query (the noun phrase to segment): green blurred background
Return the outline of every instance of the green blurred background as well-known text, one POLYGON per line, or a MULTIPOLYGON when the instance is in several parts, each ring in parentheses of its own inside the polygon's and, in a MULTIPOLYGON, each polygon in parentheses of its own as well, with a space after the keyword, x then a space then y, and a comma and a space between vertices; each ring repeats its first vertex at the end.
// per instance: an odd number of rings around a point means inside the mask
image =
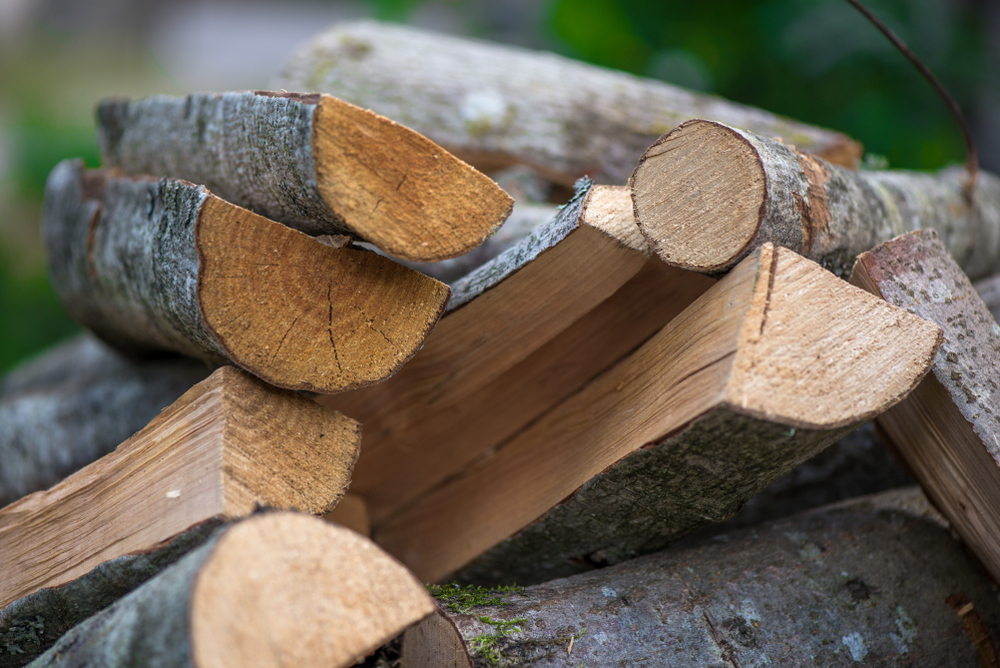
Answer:
MULTIPOLYGON (((718 0, 704 3, 628 0, 380 0, 368 2, 197 2, 118 0, 0 0, 0 373, 40 349, 76 331, 48 287, 38 231, 43 185, 49 170, 62 158, 81 156, 92 166, 99 165, 91 118, 94 102, 105 96, 265 88, 294 46, 335 21, 370 17, 557 52, 589 62, 660 79, 843 131, 864 143, 870 164, 909 169, 934 169, 964 160, 961 136, 929 86, 872 26, 843 0, 718 0)), ((1000 3, 996 0, 873 0, 867 4, 907 42, 945 84, 970 118, 985 168, 1000 171, 1000 3)))

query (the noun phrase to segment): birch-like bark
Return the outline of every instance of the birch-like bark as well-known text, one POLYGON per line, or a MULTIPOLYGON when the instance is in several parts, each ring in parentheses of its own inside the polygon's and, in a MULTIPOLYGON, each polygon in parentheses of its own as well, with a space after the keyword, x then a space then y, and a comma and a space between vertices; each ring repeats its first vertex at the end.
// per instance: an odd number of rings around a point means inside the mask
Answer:
POLYGON ((856 167, 862 147, 842 134, 810 126, 711 96, 694 93, 668 84, 577 62, 552 54, 419 31, 413 28, 368 22, 337 24, 301 46, 273 84, 275 89, 324 92, 385 115, 425 135, 481 169, 489 171, 512 164, 527 164, 553 180, 568 186, 585 173, 600 183, 624 185, 641 154, 661 135, 689 118, 710 118, 768 136, 776 136, 837 163, 856 167))
POLYGON ((895 236, 922 228, 935 228, 964 271, 974 279, 1000 272, 1000 177, 984 172, 970 202, 963 191, 969 175, 962 169, 952 168, 934 174, 900 171, 856 171, 840 168, 799 151, 791 145, 709 121, 694 120, 659 139, 644 155, 630 179, 637 222, 652 247, 665 262, 697 271, 724 272, 763 243, 782 245, 814 260, 843 277, 849 275, 856 256, 895 236))

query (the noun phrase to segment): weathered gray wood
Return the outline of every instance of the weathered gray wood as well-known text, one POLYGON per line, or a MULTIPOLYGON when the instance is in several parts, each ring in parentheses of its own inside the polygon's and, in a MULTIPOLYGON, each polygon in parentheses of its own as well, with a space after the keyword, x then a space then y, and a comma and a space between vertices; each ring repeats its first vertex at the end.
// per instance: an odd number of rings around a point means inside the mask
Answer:
POLYGON ((567 186, 586 173, 600 183, 624 185, 641 154, 656 138, 682 122, 694 117, 711 118, 769 136, 780 136, 806 150, 846 165, 857 165, 862 147, 843 135, 782 118, 766 112, 654 81, 577 62, 556 55, 419 31, 412 28, 369 22, 338 24, 306 43, 294 54, 274 83, 274 89, 321 91, 375 111, 417 130, 484 171, 517 163, 530 165, 546 176, 567 186))
POLYGON ((173 356, 161 359, 136 361, 122 356, 89 334, 82 334, 44 353, 13 371, 0 382, 0 494, 1 507, 29 493, 50 487, 71 473, 112 451, 149 422, 163 409, 208 375, 209 367, 195 360, 173 356))
POLYGON ((653 249, 664 261, 688 269, 712 272, 725 271, 762 243, 774 242, 815 260, 841 276, 849 275, 855 256, 900 234, 922 228, 935 228, 964 271, 975 278, 1000 272, 1000 177, 983 172, 970 204, 963 190, 969 175, 962 169, 952 168, 933 174, 899 171, 856 171, 840 168, 796 150, 794 146, 709 121, 692 120, 661 138, 644 154, 631 179, 637 222, 653 249))
POLYGON ((529 587, 519 592, 478 596, 496 603, 461 608, 441 599, 439 615, 408 631, 404 637, 404 665, 408 668, 527 666, 565 667, 592 666, 752 667, 846 666, 988 666, 963 628, 963 619, 945 600, 956 593, 967 596, 975 613, 995 635, 1000 627, 997 590, 934 517, 919 491, 912 488, 806 513, 778 522, 732 533, 691 549, 671 550, 598 571, 529 587))

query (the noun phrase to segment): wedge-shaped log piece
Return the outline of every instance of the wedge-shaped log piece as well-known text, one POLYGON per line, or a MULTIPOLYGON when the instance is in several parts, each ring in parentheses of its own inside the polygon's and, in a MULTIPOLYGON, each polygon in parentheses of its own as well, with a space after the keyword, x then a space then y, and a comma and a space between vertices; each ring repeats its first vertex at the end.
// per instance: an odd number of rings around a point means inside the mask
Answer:
POLYGON ((103 172, 86 172, 79 161, 65 161, 56 167, 48 179, 43 226, 51 281, 70 314, 112 345, 139 355, 171 350, 217 363, 232 363, 279 387, 331 393, 376 382, 392 374, 417 350, 443 310, 449 294, 447 286, 374 253, 347 245, 327 244, 217 198, 201 187, 182 181, 126 178, 103 172))
POLYGON ((98 137, 105 164, 132 174, 147 174, 182 179, 205 185, 220 197, 312 235, 343 234, 355 235, 394 255, 419 262, 455 257, 477 247, 495 231, 511 212, 513 200, 491 180, 423 136, 384 117, 329 96, 263 92, 241 92, 180 97, 157 96, 135 101, 109 100, 97 107, 98 137))
POLYGON ((924 227, 937 229, 966 273, 977 278, 1000 272, 1000 178, 983 172, 970 203, 963 190, 969 175, 957 167, 934 174, 900 171, 853 171, 837 167, 797 150, 792 146, 710 121, 693 119, 664 136, 647 150, 632 175, 631 183, 637 221, 652 248, 666 263, 707 273, 725 271, 763 243, 771 242, 791 249, 847 277, 857 255, 900 234, 924 227))
POLYGON ((624 185, 642 152, 664 132, 693 117, 711 118, 769 136, 780 136, 839 164, 856 165, 861 155, 861 146, 842 134, 816 128, 749 107, 691 92, 671 85, 577 62, 560 56, 372 22, 338 24, 304 44, 291 58, 273 87, 292 90, 325 92, 375 111, 417 130, 481 169, 490 171, 513 164, 528 164, 555 181, 568 185, 586 173, 603 183, 624 185))
POLYGON ((152 547, 198 523, 217 517, 230 518, 249 513, 259 506, 296 509, 314 513, 327 513, 336 505, 348 485, 360 442, 359 424, 292 392, 272 388, 240 370, 225 366, 186 393, 116 451, 82 469, 48 491, 34 493, 0 510, 0 554, 4 555, 0 577, 0 605, 5 605, 38 589, 69 582, 105 560, 152 547))
POLYGON ((451 312, 443 318, 414 359, 389 381, 363 390, 320 398, 321 402, 361 421, 365 425, 362 451, 351 487, 367 501, 374 528, 421 494, 463 469, 643 343, 712 284, 707 277, 670 268, 650 256, 633 220, 627 188, 595 186, 567 205, 557 218, 511 249, 455 284, 451 312))
POLYGON ((532 583, 582 570, 594 562, 617 562, 660 547, 692 528, 731 516, 753 494, 836 439, 904 397, 930 368, 941 330, 850 285, 795 253, 767 244, 714 286, 633 354, 549 412, 480 461, 421 498, 374 531, 375 539, 427 581, 434 581, 467 566, 458 576, 466 581, 532 583))
POLYGON ((915 487, 798 515, 786 520, 738 532, 691 549, 667 551, 608 568, 515 591, 463 592, 467 598, 487 603, 462 606, 450 585, 440 589, 439 613, 404 634, 403 663, 408 668, 469 668, 486 665, 541 665, 554 668, 586 666, 669 666, 676 668, 759 666, 935 666, 960 668, 996 666, 996 647, 989 631, 1000 625, 1000 612, 993 586, 947 530, 931 519, 935 515, 915 487), (966 624, 986 629, 986 636, 969 637, 966 624), (946 600, 966 599, 957 615, 946 600))
POLYGON ((252 668, 285 666, 347 668, 432 612, 435 604, 420 583, 399 564, 359 534, 312 517, 287 513, 263 513, 240 521, 204 544, 102 612, 71 629, 60 641, 31 665, 58 668, 97 666, 111 668, 140 665, 199 668, 238 666, 252 668))
POLYGON ((996 581, 1000 581, 1000 395, 1000 330, 987 308, 933 231, 924 230, 896 238, 859 257, 851 281, 909 311, 940 325, 945 336, 932 372, 906 400, 876 420, 878 425, 931 499, 996 581))

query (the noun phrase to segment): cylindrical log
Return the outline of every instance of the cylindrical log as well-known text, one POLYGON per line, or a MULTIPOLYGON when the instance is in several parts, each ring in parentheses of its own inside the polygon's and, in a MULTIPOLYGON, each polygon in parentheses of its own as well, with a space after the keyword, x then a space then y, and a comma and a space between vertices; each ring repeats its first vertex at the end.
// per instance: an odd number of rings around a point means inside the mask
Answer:
POLYGON ((679 267, 706 272, 724 272, 760 245, 770 242, 792 249, 846 278, 857 255, 901 234, 921 228, 935 228, 964 270, 974 279, 1000 272, 1000 177, 982 172, 970 202, 964 190, 969 175, 962 169, 947 169, 935 174, 900 171, 853 171, 835 166, 784 143, 710 121, 692 120, 663 136, 643 156, 631 177, 632 195, 638 224, 655 252, 665 261, 679 267))

